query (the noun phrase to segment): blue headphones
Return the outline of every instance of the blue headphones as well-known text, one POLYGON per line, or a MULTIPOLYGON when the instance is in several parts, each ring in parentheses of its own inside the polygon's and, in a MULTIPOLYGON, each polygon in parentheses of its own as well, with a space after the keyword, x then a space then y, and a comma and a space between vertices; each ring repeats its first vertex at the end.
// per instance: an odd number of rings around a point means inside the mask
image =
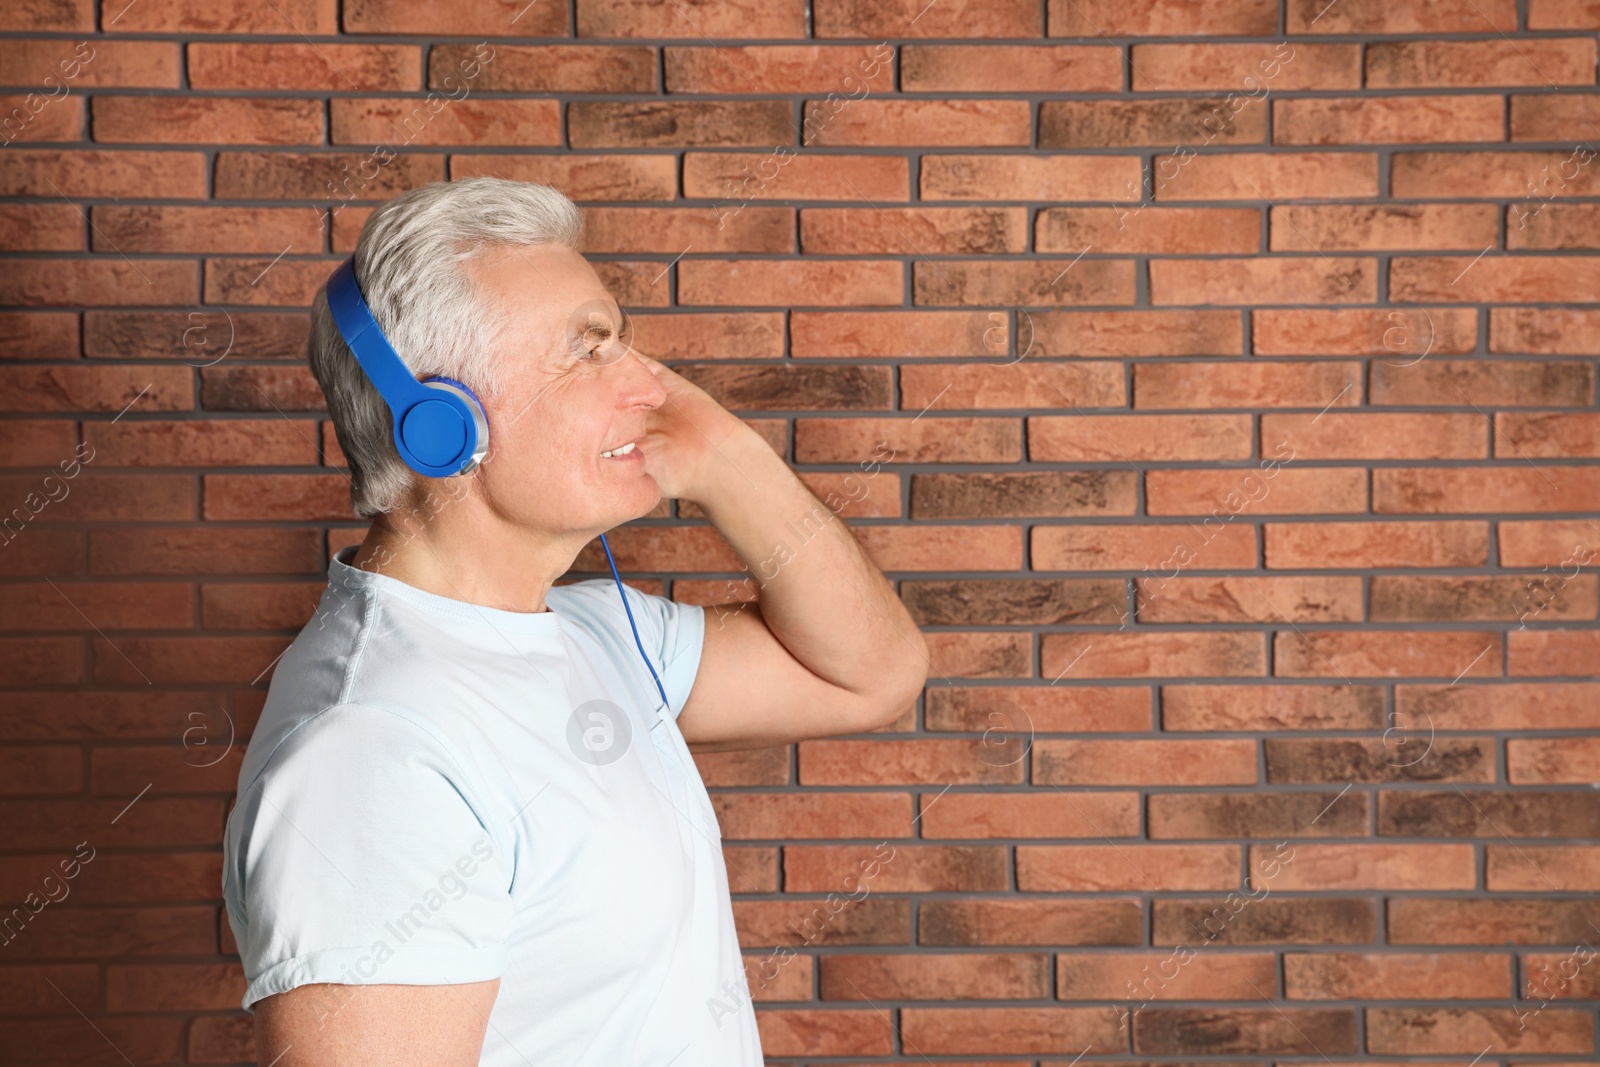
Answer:
MULTIPOLYGON (((489 427, 481 401, 464 383, 437 374, 418 381, 404 364, 377 323, 356 281, 353 255, 337 267, 325 285, 328 305, 339 331, 360 366, 390 409, 397 451, 407 466, 428 477, 442 478, 468 473, 478 466, 488 451, 489 427)), ((609 546, 603 533, 599 536, 638 647, 665 706, 671 708, 665 690, 642 644, 609 546)))

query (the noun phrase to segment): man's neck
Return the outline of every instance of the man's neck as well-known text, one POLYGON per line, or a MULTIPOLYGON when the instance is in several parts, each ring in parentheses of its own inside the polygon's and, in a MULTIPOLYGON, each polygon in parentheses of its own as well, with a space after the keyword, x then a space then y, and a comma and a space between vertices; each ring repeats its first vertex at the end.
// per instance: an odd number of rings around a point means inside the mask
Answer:
POLYGON ((474 498, 455 503, 445 500, 443 508, 407 509, 377 516, 350 565, 391 577, 413 587, 443 597, 507 611, 531 613, 546 611, 545 596, 556 580, 568 570, 583 544, 516 526, 488 513, 474 498))

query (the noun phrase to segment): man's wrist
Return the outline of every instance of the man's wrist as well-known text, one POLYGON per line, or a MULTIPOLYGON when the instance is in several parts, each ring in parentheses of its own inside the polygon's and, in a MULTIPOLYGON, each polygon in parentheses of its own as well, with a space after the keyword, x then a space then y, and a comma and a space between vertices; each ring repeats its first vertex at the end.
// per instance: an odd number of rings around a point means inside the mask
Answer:
POLYGON ((775 464, 792 476, 792 472, 784 461, 758 432, 742 422, 708 455, 703 480, 690 498, 715 525, 717 515, 730 507, 753 504, 755 491, 771 484, 775 464))

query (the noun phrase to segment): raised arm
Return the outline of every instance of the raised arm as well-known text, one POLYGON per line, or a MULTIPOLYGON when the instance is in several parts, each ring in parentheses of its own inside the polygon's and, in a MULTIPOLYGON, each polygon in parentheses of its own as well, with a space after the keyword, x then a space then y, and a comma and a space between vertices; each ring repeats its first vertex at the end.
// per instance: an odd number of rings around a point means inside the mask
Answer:
POLYGON ((667 494, 696 502, 760 583, 758 603, 707 607, 705 640, 699 671, 678 723, 684 738, 697 752, 762 747, 809 738, 871 730, 894 720, 913 703, 928 675, 928 650, 922 634, 882 573, 868 558, 844 522, 803 484, 785 462, 756 434, 697 387, 654 360, 646 360, 668 393, 668 401, 651 416, 652 431, 644 441, 647 467, 667 494))

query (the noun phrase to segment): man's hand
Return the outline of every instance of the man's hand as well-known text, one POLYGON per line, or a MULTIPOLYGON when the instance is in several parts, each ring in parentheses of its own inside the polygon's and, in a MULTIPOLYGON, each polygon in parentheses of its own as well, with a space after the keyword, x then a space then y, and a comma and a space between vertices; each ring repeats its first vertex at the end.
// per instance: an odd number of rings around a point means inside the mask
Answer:
POLYGON ((700 388, 655 359, 635 350, 635 354, 654 374, 668 396, 663 405, 646 415, 646 433, 640 444, 647 470, 666 497, 699 503, 713 474, 712 465, 719 462, 722 448, 736 435, 755 432, 700 388))
POLYGON ((310 984, 264 998, 254 1006, 258 1067, 328 1067, 475 1067, 479 1062, 489 1015, 501 982, 497 980, 449 986, 310 984))

